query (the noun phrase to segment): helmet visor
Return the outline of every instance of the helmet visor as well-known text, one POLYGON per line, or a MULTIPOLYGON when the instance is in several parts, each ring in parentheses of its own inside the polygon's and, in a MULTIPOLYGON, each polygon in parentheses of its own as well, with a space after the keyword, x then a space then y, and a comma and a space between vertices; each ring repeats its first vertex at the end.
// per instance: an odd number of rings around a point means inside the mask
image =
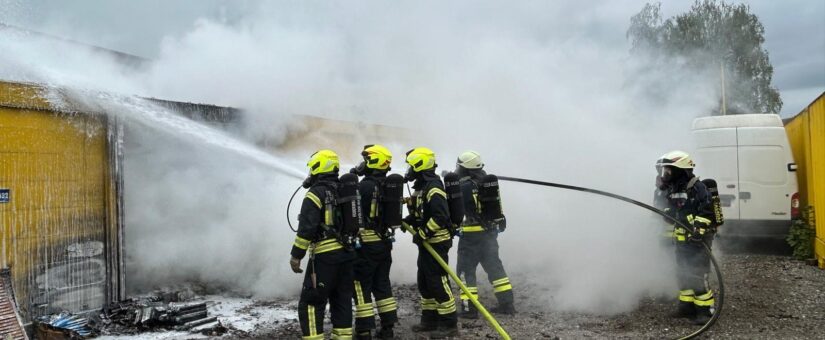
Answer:
POLYGON ((656 166, 658 175, 660 176, 662 180, 666 183, 670 182, 673 178, 674 173, 673 172, 673 167, 671 166, 666 166, 658 165, 656 166))

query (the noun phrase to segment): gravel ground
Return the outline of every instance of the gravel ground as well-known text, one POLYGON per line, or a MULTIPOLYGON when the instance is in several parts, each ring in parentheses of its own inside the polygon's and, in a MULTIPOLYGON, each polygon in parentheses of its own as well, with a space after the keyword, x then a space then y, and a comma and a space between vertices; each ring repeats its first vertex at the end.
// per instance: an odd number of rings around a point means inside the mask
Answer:
MULTIPOLYGON (((724 256, 722 267, 726 284, 725 305, 718 323, 701 337, 708 339, 825 339, 825 271, 785 256, 765 255, 730 254, 724 256)), ((502 316, 497 319, 513 339, 569 339, 592 338, 629 339, 660 339, 675 338, 686 335, 698 329, 682 319, 673 319, 668 316, 676 302, 650 299, 641 302, 640 307, 631 312, 607 317, 576 313, 554 311, 551 306, 541 305, 528 299, 530 292, 539 288, 528 286, 519 286, 517 308, 520 312, 515 316, 502 316)), ((397 328, 398 339, 420 339, 408 329, 418 321, 418 294, 413 284, 396 287, 401 323, 397 328)), ((260 330, 243 334, 230 335, 229 338, 294 339, 301 337, 296 319, 281 321, 277 328, 260 330)), ((460 320, 461 339, 498 338, 497 334, 489 328, 484 320, 460 320)), ((495 306, 493 299, 483 301, 486 306, 495 306)))

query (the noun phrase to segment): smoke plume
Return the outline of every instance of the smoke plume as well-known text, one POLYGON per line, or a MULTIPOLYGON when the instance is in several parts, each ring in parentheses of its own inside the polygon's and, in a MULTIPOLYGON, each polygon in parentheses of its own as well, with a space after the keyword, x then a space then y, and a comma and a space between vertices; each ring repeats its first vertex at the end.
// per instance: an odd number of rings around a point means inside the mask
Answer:
MULTIPOLYGON (((404 127, 411 138, 366 141, 390 145, 395 156, 393 168, 404 171, 403 152, 418 145, 435 149, 440 170, 452 170, 456 156, 467 148, 481 152, 490 173, 599 188, 648 202, 652 196, 655 158, 672 149, 691 150, 690 121, 716 107, 716 77, 712 70, 639 72, 650 67, 648 60, 630 59, 624 33, 636 6, 603 1, 584 4, 414 1, 341 3, 307 2, 260 3, 231 22, 213 18, 199 18, 183 34, 171 34, 161 41, 157 58, 138 70, 124 70, 97 52, 66 50, 60 58, 42 53, 47 47, 29 37, 13 41, 0 38, 0 48, 13 48, 20 53, 0 55, 0 76, 176 100, 232 106, 244 109, 245 128, 235 132, 243 139, 284 141, 299 131, 289 121, 294 114, 404 127)), ((176 282, 198 281, 261 297, 294 296, 302 278, 289 272, 287 263, 293 236, 285 222, 286 201, 300 182, 225 151, 137 125, 128 127, 126 158, 127 247, 130 287, 137 291, 176 282)), ((518 295, 520 285, 541 285, 549 309, 615 313, 633 309, 641 297, 671 293, 673 264, 658 238, 662 222, 649 213, 623 203, 592 196, 513 183, 501 183, 509 229, 499 237, 502 256, 518 295)), ((414 282, 414 248, 407 236, 398 237, 392 278, 399 282, 414 282)), ((281 151, 288 162, 299 167, 312 150, 299 147, 281 151)), ((356 160, 358 150, 336 150, 336 143, 329 144, 351 164, 356 160)))

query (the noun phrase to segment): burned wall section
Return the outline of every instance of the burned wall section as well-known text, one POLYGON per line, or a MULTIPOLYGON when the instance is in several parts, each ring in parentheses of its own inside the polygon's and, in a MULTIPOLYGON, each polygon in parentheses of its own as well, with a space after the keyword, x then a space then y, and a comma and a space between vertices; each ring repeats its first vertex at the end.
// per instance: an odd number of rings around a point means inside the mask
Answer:
POLYGON ((122 209, 118 202, 122 188, 119 184, 118 125, 106 116, 97 114, 58 111, 42 98, 42 88, 32 85, 0 82, 0 188, 7 194, 0 207, 2 241, 0 248, 0 267, 9 268, 21 317, 24 323, 30 323, 38 317, 62 311, 81 312, 101 309, 106 303, 123 298, 123 281, 121 253, 122 209))

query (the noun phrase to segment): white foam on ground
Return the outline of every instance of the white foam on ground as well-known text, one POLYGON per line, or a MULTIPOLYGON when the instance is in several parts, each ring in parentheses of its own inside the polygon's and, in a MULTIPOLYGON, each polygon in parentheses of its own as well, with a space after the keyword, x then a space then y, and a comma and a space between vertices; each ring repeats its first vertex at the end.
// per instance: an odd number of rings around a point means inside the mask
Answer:
POLYGON ((290 319, 297 318, 297 314, 295 310, 287 307, 279 307, 262 304, 256 304, 255 300, 244 298, 232 298, 220 296, 207 296, 203 299, 209 302, 209 310, 210 316, 217 316, 223 325, 228 328, 248 332, 255 330, 268 329, 274 328, 279 322, 290 319))
MULTIPOLYGON (((209 317, 217 316, 222 325, 230 329, 227 335, 231 335, 233 329, 245 332, 274 329, 283 321, 296 318, 295 301, 288 306, 278 306, 262 303, 249 298, 237 298, 214 295, 199 297, 194 302, 203 301, 207 302, 208 312, 209 317)), ((182 331, 163 331, 161 332, 149 332, 133 335, 108 335, 97 338, 104 340, 137 340, 141 339, 158 340, 175 340, 208 338, 204 335, 182 331)))
POLYGON ((150 332, 133 335, 110 335, 99 337, 96 339, 105 340, 172 340, 195 339, 207 338, 207 337, 199 334, 195 334, 187 332, 175 331, 168 331, 164 332, 150 332))

